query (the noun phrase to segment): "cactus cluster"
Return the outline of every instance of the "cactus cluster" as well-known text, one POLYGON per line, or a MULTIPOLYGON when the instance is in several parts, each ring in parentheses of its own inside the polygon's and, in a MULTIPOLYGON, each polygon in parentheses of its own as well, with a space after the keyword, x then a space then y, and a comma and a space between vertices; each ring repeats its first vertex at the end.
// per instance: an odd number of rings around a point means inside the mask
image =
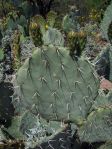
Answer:
POLYGON ((17 12, 10 12, 8 15, 6 22, 6 29, 10 30, 14 30, 18 28, 18 24, 19 25, 23 27, 25 34, 26 32, 28 23, 27 22, 26 18, 22 15, 19 16, 17 12))
POLYGON ((30 24, 29 30, 30 28, 30 34, 34 42, 35 46, 41 46, 43 43, 43 39, 42 41, 43 36, 50 26, 52 28, 54 26, 55 22, 57 16, 55 12, 51 11, 47 14, 46 19, 39 15, 37 15, 32 18, 32 22, 30 24))
MULTIPOLYGON (((111 134, 112 128, 111 115, 112 111, 111 108, 112 102, 112 98, 111 93, 106 96, 99 94, 99 79, 94 69, 94 67, 86 58, 82 57, 73 60, 69 54, 69 51, 67 51, 66 47, 62 47, 62 44, 58 44, 61 42, 56 42, 57 40, 56 35, 55 37, 56 32, 53 32, 54 36, 53 42, 46 33, 45 36, 47 40, 51 41, 34 51, 31 57, 26 60, 24 64, 19 70, 16 77, 18 93, 20 97, 25 109, 29 109, 35 116, 39 116, 48 121, 72 123, 76 125, 78 130, 78 135, 82 143, 83 142, 87 142, 91 143, 99 141, 103 142, 107 141, 112 140, 112 136, 111 134)), ((49 141, 45 141, 49 144, 49 141)), ((42 146, 45 143, 41 143, 42 146)))
MULTIPOLYGON (((77 19, 78 17, 78 12, 72 12, 64 17, 62 26, 63 30, 63 35, 58 29, 54 28, 56 16, 56 12, 50 11, 44 18, 40 15, 36 15, 30 19, 26 20, 28 12, 31 15, 28 7, 27 11, 26 18, 20 14, 20 18, 15 14, 9 13, 9 17, 7 18, 5 26, 1 32, 3 37, 2 42, 3 55, 0 55, 0 81, 0 126, 4 125, 5 127, 0 127, 0 143, 2 140, 15 140, 25 140, 18 145, 26 149, 74 149, 74 140, 81 145, 85 142, 91 144, 95 142, 103 142, 103 146, 98 149, 107 148, 105 149, 111 148, 112 144, 112 91, 105 92, 100 89, 100 79, 95 70, 95 66, 96 64, 97 71, 106 71, 106 67, 102 67, 102 63, 110 68, 108 76, 108 80, 112 80, 112 71, 111 67, 112 47, 110 43, 105 45, 107 46, 96 60, 94 65, 90 62, 88 58, 83 56, 81 53, 84 49, 88 38, 91 36, 90 31, 97 32, 97 26, 93 26, 87 34, 83 27, 81 29, 77 19), (11 75, 11 79, 12 83, 5 82, 4 74, 11 75), (30 37, 26 37, 26 32, 29 24, 29 33, 30 37), (12 74, 17 72, 14 80, 12 74), (7 33, 6 28, 10 29, 7 33)), ((107 29, 111 21, 106 18, 111 14, 110 6, 112 8, 112 2, 107 9, 101 24, 101 29, 103 28, 105 37, 108 41, 107 33, 107 29), (109 21, 105 23, 106 19, 109 21), (107 28, 104 28, 105 24, 107 28)), ((10 141, 9 141, 7 148, 13 147, 10 141)))

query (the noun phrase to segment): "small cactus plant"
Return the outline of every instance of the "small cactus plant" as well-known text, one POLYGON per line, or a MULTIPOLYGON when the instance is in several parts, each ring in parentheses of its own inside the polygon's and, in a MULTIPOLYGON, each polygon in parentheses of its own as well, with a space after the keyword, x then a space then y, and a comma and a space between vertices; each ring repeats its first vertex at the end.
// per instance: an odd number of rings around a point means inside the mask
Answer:
POLYGON ((83 121, 86 117, 97 95, 98 95, 99 81, 96 76, 95 71, 94 71, 90 62, 82 57, 77 60, 79 61, 73 61, 69 55, 69 53, 65 48, 58 45, 55 46, 55 41, 53 46, 53 42, 51 45, 43 46, 35 51, 31 58, 28 59, 18 72, 17 77, 17 82, 20 88, 21 92, 21 97, 25 103, 26 106, 32 109, 32 105, 37 112, 35 113, 40 115, 47 120, 65 121, 69 121, 77 123, 82 123, 83 121), (86 66, 86 72, 84 69, 86 66), (86 87, 84 87, 85 85, 86 83, 86 87), (75 113, 74 109, 76 109, 75 113))

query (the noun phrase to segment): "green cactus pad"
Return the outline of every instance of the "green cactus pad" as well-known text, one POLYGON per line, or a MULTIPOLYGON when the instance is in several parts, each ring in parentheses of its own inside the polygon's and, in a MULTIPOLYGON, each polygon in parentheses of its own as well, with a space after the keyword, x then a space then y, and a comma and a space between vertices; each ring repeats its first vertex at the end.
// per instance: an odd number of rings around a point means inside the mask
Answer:
POLYGON ((77 17, 76 18, 75 13, 72 12, 64 16, 62 23, 62 27, 64 31, 68 33, 68 32, 73 31, 78 31, 78 30, 80 26, 78 22, 77 17))
POLYGON ((52 28, 49 27, 49 28, 43 36, 43 40, 45 45, 47 45, 51 44, 52 46, 52 44, 56 46, 64 46, 64 38, 60 31, 56 30, 58 29, 52 28))
POLYGON ((57 13, 53 11, 49 11, 51 12, 48 12, 47 17, 47 22, 50 27, 53 27, 55 23, 57 17, 57 13))
POLYGON ((47 120, 65 121, 69 121, 73 122, 82 123, 82 120, 85 119, 98 93, 99 84, 99 80, 98 80, 94 71, 91 65, 88 61, 88 60, 81 58, 77 60, 79 61, 73 61, 71 57, 70 58, 69 53, 65 48, 59 47, 55 47, 51 45, 52 46, 44 46, 40 49, 38 48, 34 53, 31 58, 27 59, 25 63, 20 69, 17 74, 17 83, 20 88, 20 95, 27 108, 31 109, 35 109, 35 113, 40 115, 47 120))
POLYGON ((26 110, 21 116, 15 116, 13 117, 11 126, 8 128, 2 128, 11 136, 16 139, 27 140, 31 141, 32 143, 36 138, 37 142, 36 143, 40 141, 41 142, 45 139, 49 139, 47 138, 53 135, 61 128, 61 124, 60 122, 56 122, 52 121, 48 122, 44 119, 41 119, 43 118, 37 116, 30 112, 31 111, 26 110))
POLYGON ((71 136, 72 138, 71 130, 70 126, 65 126, 61 128, 57 130, 58 131, 49 137, 43 138, 45 139, 41 142, 38 142, 36 147, 34 148, 37 149, 41 149, 39 148, 43 149, 47 148, 52 149, 57 149, 70 148, 71 146, 71 136))
POLYGON ((13 117, 11 126, 7 129, 6 130, 13 138, 18 139, 22 139, 20 140, 24 139, 25 136, 21 133, 23 132, 20 132, 20 128, 22 117, 23 116, 16 116, 14 117, 13 117))
POLYGON ((112 108, 111 106, 109 107, 110 106, 103 108, 99 108, 91 113, 88 117, 86 123, 85 121, 85 125, 82 126, 79 130, 79 132, 80 140, 86 142, 100 142, 112 140, 112 108))
POLYGON ((112 21, 112 0, 109 6, 108 6, 105 12, 103 20, 102 20, 100 28, 101 28, 102 33, 103 37, 107 39, 108 41, 109 39, 108 34, 108 30, 110 25, 112 21))
POLYGON ((93 105, 91 110, 96 109, 98 109, 100 107, 105 107, 103 108, 110 106, 112 106, 112 91, 110 91, 106 96, 105 94, 102 90, 100 94, 99 92, 99 94, 95 100, 94 104, 93 105))

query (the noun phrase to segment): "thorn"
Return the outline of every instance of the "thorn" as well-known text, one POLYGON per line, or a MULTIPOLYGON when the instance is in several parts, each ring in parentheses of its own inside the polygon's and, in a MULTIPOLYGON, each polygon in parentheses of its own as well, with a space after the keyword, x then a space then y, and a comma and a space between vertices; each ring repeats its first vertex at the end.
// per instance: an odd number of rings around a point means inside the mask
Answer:
POLYGON ((83 71, 79 68, 77 68, 77 70, 81 76, 84 74, 83 71))
POLYGON ((40 98, 41 97, 38 91, 36 91, 33 96, 32 99, 36 97, 37 95, 37 99, 39 97, 40 98))
POLYGON ((47 84, 47 80, 43 77, 45 76, 41 76, 39 79, 42 83, 42 87, 44 83, 47 84))
POLYGON ((53 108, 53 104, 50 104, 50 108, 53 108))
POLYGON ((86 105, 89 105, 87 104, 88 96, 87 96, 83 97, 83 98, 86 105))
POLYGON ((68 113, 68 121, 70 118, 70 113, 68 113))
POLYGON ((56 100, 58 98, 59 100, 59 97, 56 91, 52 92, 51 96, 54 96, 56 100))
POLYGON ((63 72, 65 69, 63 64, 61 64, 61 68, 63 72))
POLYGON ((70 112, 70 103, 67 103, 67 112, 70 112))
POLYGON ((62 88, 61 82, 60 78, 58 81, 57 79, 58 84, 58 88, 62 88))

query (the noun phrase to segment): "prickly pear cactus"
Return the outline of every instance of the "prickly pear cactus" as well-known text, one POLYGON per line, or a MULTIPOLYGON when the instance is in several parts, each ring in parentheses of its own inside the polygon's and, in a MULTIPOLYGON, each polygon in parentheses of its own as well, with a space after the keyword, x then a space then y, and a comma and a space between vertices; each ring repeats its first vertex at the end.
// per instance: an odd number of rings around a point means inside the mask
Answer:
POLYGON ((77 19, 76 14, 73 12, 68 13, 70 14, 65 15, 63 19, 62 26, 63 30, 68 33, 68 32, 73 31, 78 31, 80 27, 80 26, 77 19))
POLYGON ((24 140, 32 142, 34 141, 33 138, 34 138, 39 141, 42 141, 45 136, 46 138, 48 134, 49 136, 55 132, 56 130, 60 128, 60 122, 58 125, 58 123, 56 124, 55 122, 50 124, 51 123, 47 123, 46 121, 30 112, 30 111, 27 110, 25 111, 20 115, 17 115, 13 117, 11 126, 6 130, 11 136, 17 139, 26 139, 24 140))
POLYGON ((48 122, 40 117, 35 115, 28 110, 25 111, 21 114, 23 115, 17 115, 13 117, 12 122, 10 127, 6 129, 7 128, 3 128, 3 130, 9 134, 12 138, 24 140, 25 147, 28 148, 33 148, 38 145, 39 146, 46 146, 46 148, 49 144, 51 139, 54 140, 52 139, 56 140, 52 143, 51 142, 51 146, 55 146, 58 142, 58 146, 62 145, 63 143, 58 140, 65 139, 66 143, 64 143, 65 144, 69 143, 70 146, 70 140, 66 140, 66 138, 70 139, 70 135, 72 137, 70 126, 68 130, 68 125, 61 125, 61 123, 59 122, 52 122, 54 121, 48 122))
POLYGON ((97 73, 101 76, 103 76, 107 79, 111 81, 112 81, 112 47, 110 43, 107 43, 106 45, 99 54, 94 61, 97 73))
POLYGON ((97 72, 99 75, 99 76, 103 76, 107 79, 109 79, 109 75, 110 71, 109 73, 110 70, 108 69, 110 64, 110 59, 109 54, 110 48, 110 44, 107 44, 106 46, 102 48, 102 50, 94 60, 95 67, 97 72))
POLYGON ((100 142, 112 140, 112 107, 111 107, 112 105, 107 105, 107 107, 100 107, 94 111, 90 113, 90 114, 87 119, 87 120, 83 126, 79 129, 79 133, 80 139, 83 143, 83 141, 86 142, 100 142))
POLYGON ((107 39, 108 41, 109 39, 108 34, 108 30, 110 25, 112 21, 112 0, 109 6, 108 6, 105 12, 104 17, 101 23, 101 29, 103 37, 107 39))
POLYGON ((87 118, 84 125, 79 128, 79 134, 81 141, 88 142, 103 142, 107 141, 112 140, 112 133, 111 135, 112 129, 112 117, 111 119, 112 113, 112 91, 110 91, 106 96, 103 91, 100 91, 99 94, 95 100, 95 101, 90 111, 90 113, 87 118))
POLYGON ((41 16, 42 15, 37 15, 32 18, 33 22, 35 22, 40 28, 42 34, 43 36, 46 31, 48 27, 54 27, 56 18, 57 16, 56 12, 52 11, 48 12, 48 14, 46 15, 46 19, 41 16))
POLYGON ((60 47, 56 47, 52 45, 50 46, 51 45, 47 46, 43 46, 41 49, 39 48, 35 51, 31 58, 27 59, 25 63, 20 69, 18 72, 17 77, 17 83, 20 89, 21 99, 23 99, 24 104, 26 108, 33 109, 35 110, 35 114, 39 114, 44 118, 47 120, 65 121, 69 121, 78 123, 82 123, 82 122, 86 117, 98 93, 99 84, 99 80, 98 80, 94 71, 91 65, 88 61, 88 60, 82 58, 82 57, 77 61, 73 61, 71 57, 70 58, 69 53, 66 49, 67 48, 60 47))
POLYGON ((48 149, 46 148, 53 149, 64 149, 62 148, 67 149, 71 149, 71 139, 72 137, 71 130, 70 126, 66 126, 65 128, 62 128, 56 132, 56 133, 49 137, 47 138, 49 139, 45 140, 40 144, 39 144, 34 148, 32 149, 46 149, 44 148, 48 149))
POLYGON ((55 23, 57 15, 57 13, 53 11, 49 11, 51 12, 48 12, 47 16, 47 20, 48 26, 53 27, 55 23))
POLYGON ((62 34, 61 33, 61 32, 54 28, 49 28, 43 36, 43 39, 44 45, 48 45, 52 44, 50 45, 60 46, 64 46, 64 39, 62 34))
POLYGON ((100 92, 99 94, 96 98, 94 103, 91 109, 91 110, 98 109, 100 107, 105 107, 112 106, 112 91, 109 91, 109 93, 105 95, 104 91, 101 90, 101 94, 100 92))

